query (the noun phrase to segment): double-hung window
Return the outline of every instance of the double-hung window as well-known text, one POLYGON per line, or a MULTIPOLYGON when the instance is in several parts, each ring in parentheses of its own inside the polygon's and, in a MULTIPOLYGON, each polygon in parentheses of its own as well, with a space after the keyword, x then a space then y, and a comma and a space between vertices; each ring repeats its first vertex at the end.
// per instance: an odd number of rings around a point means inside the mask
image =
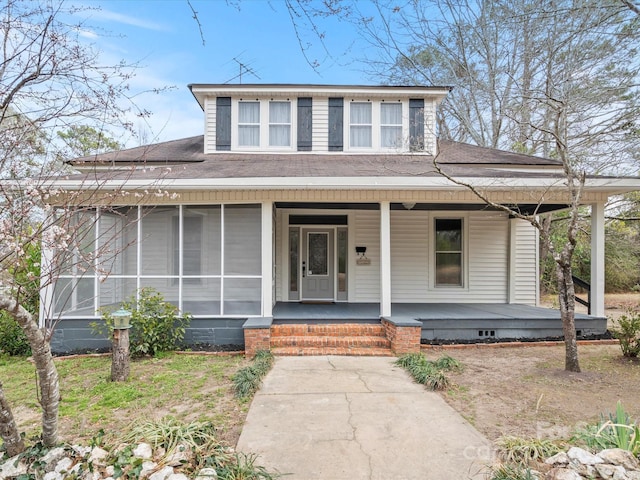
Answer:
POLYGON ((402 132, 403 128, 402 121, 402 103, 380 103, 380 130, 381 140, 380 138, 381 147, 386 148, 398 148, 402 146, 402 132))
POLYGON ((240 101, 238 105, 238 145, 241 146, 260 147, 260 103, 256 101, 240 101))
POLYGON ((353 148, 368 148, 372 147, 372 104, 369 102, 352 102, 350 105, 350 146, 353 148))
POLYGON ((269 146, 291 146, 291 102, 287 101, 271 101, 269 104, 269 146))
POLYGON ((435 218, 435 286, 439 287, 456 286, 463 287, 463 220, 460 218, 435 218))

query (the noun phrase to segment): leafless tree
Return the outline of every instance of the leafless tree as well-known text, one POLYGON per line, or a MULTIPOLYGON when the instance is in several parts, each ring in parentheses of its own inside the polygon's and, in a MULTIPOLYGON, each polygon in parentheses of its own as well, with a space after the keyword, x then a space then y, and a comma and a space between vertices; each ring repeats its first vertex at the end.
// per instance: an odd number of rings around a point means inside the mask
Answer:
MULTIPOLYGON (((119 193, 102 194, 96 181, 88 182, 84 191, 63 192, 52 185, 61 164, 56 162, 56 132, 85 122, 100 132, 105 126, 130 127, 125 118, 136 108, 129 96, 128 83, 134 66, 121 63, 109 66, 100 64, 99 52, 81 40, 81 33, 89 27, 84 24, 82 11, 61 1, 38 2, 9 0, 0 5, 0 47, 4 56, 0 66, 0 223, 0 308, 13 317, 25 333, 31 346, 37 374, 38 397, 42 410, 42 442, 49 447, 58 442, 59 381, 50 346, 53 325, 41 327, 35 313, 24 307, 32 300, 28 296, 35 282, 41 282, 35 290, 40 293, 55 281, 58 275, 72 264, 81 268, 100 263, 96 260, 115 253, 107 249, 87 249, 84 235, 92 230, 95 216, 83 214, 94 211, 92 204, 101 203, 107 210, 119 193), (46 253, 40 266, 42 276, 39 280, 28 259, 29 246, 39 242, 46 253)), ((11 455, 24 448, 3 392, 0 388, 0 433, 11 455)))

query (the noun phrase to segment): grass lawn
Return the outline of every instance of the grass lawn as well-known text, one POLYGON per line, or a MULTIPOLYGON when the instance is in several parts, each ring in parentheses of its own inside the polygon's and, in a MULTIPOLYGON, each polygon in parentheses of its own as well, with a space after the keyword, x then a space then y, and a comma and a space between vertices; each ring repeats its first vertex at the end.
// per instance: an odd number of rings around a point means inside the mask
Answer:
MULTIPOLYGON (((136 420, 157 420, 169 416, 185 422, 198 421, 210 421, 217 427, 218 439, 232 446, 236 444, 250 403, 235 399, 231 377, 238 369, 249 364, 242 356, 187 355, 173 353, 154 358, 146 358, 132 361, 129 382, 117 383, 109 381, 111 362, 110 356, 94 357, 74 357, 55 360, 60 378, 61 396, 59 430, 61 438, 68 442, 87 442, 104 429, 105 440, 115 440, 121 437, 136 420)), ((38 405, 35 370, 33 364, 24 358, 0 357, 0 378, 20 431, 24 431, 28 438, 41 434, 40 411, 38 405)))

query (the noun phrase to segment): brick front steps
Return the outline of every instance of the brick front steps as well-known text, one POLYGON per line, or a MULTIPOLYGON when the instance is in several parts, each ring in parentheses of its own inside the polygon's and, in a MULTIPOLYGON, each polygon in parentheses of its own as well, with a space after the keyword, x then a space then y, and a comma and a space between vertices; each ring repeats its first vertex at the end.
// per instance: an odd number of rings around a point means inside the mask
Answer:
POLYGON ((381 324, 288 324, 286 325, 272 325, 271 330, 271 351, 276 355, 343 355, 366 356, 389 356, 393 355, 390 342, 385 336, 385 331, 381 324))
POLYGON ((340 355, 363 356, 391 356, 420 351, 420 322, 413 320, 394 321, 384 318, 375 323, 307 323, 303 321, 299 323, 274 324, 272 317, 261 317, 247 320, 243 326, 245 342, 245 355, 250 359, 260 350, 269 350, 275 355, 340 355))

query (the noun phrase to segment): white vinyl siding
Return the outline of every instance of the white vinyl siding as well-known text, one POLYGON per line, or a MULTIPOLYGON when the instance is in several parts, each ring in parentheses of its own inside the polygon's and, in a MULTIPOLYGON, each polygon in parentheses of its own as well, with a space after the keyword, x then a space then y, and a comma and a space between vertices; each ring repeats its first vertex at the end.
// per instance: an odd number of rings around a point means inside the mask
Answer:
MULTIPOLYGON (((354 212, 354 226, 353 231, 355 246, 366 246, 366 257, 372 262, 368 265, 356 265, 354 260, 353 264, 350 268, 349 273, 353 272, 354 285, 350 301, 357 302, 380 302, 380 211, 359 210, 354 212)), ((354 256, 353 252, 349 253, 354 256)))
MULTIPOLYGON (((507 269, 508 253, 508 219, 506 215, 494 212, 454 212, 443 217, 449 218, 460 218, 464 216, 463 227, 466 246, 463 267, 464 287, 434 287, 430 281, 433 273, 433 256, 430 250, 434 213, 414 211, 391 211, 391 250, 392 302, 405 303, 417 302, 494 303, 505 303, 507 298, 508 278, 507 269)), ((437 217, 443 218, 439 211, 437 217)))
POLYGON ((469 216, 468 224, 469 228, 469 259, 468 264, 469 272, 468 276, 470 301, 475 302, 506 303, 508 299, 508 231, 509 221, 507 215, 499 212, 471 212, 469 216))
POLYGON ((511 250, 515 252, 515 262, 512 262, 516 270, 512 272, 513 278, 513 292, 514 296, 511 300, 511 303, 518 303, 536 306, 538 302, 538 240, 537 230, 527 222, 523 220, 515 220, 512 227, 515 228, 515 249, 511 250))
POLYGON ((205 100, 204 114, 205 112, 204 147, 204 153, 206 154, 216 152, 216 98, 207 97, 205 100))
POLYGON ((391 265, 392 287, 392 302, 404 303, 417 302, 427 302, 429 298, 429 257, 428 253, 429 213, 425 211, 399 211, 391 211, 391 265))
POLYGON ((324 152, 328 151, 329 133, 329 109, 328 98, 313 98, 312 119, 312 132, 313 137, 312 148, 313 151, 320 151, 324 152))

